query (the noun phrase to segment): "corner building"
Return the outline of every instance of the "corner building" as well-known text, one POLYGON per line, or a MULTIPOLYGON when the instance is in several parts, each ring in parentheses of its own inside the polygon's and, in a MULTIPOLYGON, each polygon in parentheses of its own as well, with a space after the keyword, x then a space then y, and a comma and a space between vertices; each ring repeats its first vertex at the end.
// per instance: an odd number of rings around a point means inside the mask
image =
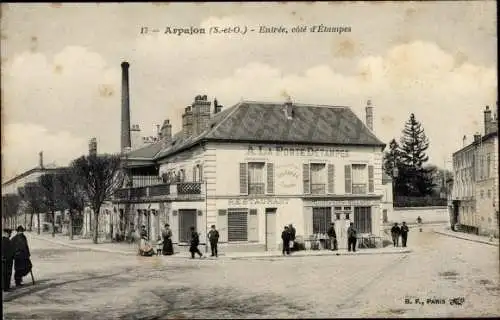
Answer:
POLYGON ((325 234, 331 222, 335 222, 340 248, 347 247, 346 231, 349 223, 353 221, 360 234, 380 236, 382 224, 381 201, 383 193, 382 178, 382 161, 384 145, 371 130, 373 117, 371 104, 367 106, 367 124, 363 123, 348 107, 323 106, 286 103, 268 103, 245 101, 223 111, 216 101, 214 113, 205 96, 197 96, 193 104, 184 110, 182 131, 172 136, 169 121, 165 120, 158 142, 126 154, 124 160, 130 177, 128 186, 116 192, 114 202, 118 209, 121 229, 145 224, 155 241, 162 225, 168 221, 174 233, 173 243, 183 245, 189 241, 189 228, 194 225, 200 234, 200 242, 205 242, 210 225, 215 224, 220 232, 222 250, 275 250, 279 248, 284 225, 294 224, 298 240, 309 239, 313 234, 325 234))

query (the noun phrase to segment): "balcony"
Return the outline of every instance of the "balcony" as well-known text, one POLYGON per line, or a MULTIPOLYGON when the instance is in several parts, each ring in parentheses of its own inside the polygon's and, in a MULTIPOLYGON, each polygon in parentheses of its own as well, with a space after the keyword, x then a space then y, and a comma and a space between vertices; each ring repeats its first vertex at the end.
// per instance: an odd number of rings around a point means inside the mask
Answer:
POLYGON ((311 194, 326 194, 326 185, 323 183, 311 183, 311 194))
POLYGON ((136 187, 118 189, 113 196, 115 202, 138 202, 161 201, 188 200, 200 200, 204 199, 204 183, 200 182, 178 182, 180 183, 168 184, 159 184, 136 187))

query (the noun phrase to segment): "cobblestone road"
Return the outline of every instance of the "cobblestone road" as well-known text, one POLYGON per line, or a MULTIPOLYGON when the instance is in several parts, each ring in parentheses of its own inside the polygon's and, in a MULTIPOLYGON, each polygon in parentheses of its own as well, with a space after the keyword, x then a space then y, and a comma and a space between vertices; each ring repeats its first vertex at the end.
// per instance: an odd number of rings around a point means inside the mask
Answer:
POLYGON ((143 258, 100 252, 80 251, 39 240, 31 240, 35 276, 37 280, 36 286, 27 285, 4 296, 4 319, 155 319, 178 318, 262 318, 285 317, 291 318, 314 317, 411 317, 434 316, 444 317, 496 315, 500 314, 498 248, 426 232, 421 233, 413 231, 410 235, 409 244, 415 251, 408 254, 313 257, 296 257, 225 260, 211 260, 169 259, 165 257, 143 258), (463 305, 450 305, 449 298, 464 298, 463 305), (445 304, 427 304, 429 298, 444 299, 445 304), (416 304, 416 297, 425 303, 416 304), (410 299, 411 304, 405 304, 405 298, 410 299))

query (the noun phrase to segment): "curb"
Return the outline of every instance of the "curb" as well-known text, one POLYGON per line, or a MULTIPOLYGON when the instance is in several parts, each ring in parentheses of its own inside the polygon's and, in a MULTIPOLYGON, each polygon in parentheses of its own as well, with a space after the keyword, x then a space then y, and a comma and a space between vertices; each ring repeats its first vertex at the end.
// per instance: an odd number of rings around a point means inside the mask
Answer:
MULTIPOLYGON (((411 253, 413 251, 410 249, 405 249, 407 250, 395 251, 372 252, 368 251, 358 251, 355 253, 348 252, 334 253, 303 254, 294 254, 287 256, 283 256, 282 254, 262 255, 237 256, 225 255, 220 255, 219 258, 235 260, 248 259, 256 259, 277 258, 300 257, 334 256, 347 256, 370 255, 399 254, 411 253)), ((123 251, 104 248, 100 248, 84 246, 75 245, 59 241, 31 235, 30 236, 36 239, 49 242, 63 246, 67 247, 80 249, 90 251, 95 251, 119 254, 127 255, 132 256, 137 256, 136 252, 123 251)), ((168 258, 180 258, 185 259, 189 257, 187 256, 176 254, 173 255, 168 258)))
POLYGON ((466 237, 462 237, 458 235, 451 234, 440 231, 433 230, 433 232, 439 234, 455 238, 469 241, 479 243, 485 244, 498 247, 499 245, 499 244, 487 241, 486 240, 472 239, 466 237))

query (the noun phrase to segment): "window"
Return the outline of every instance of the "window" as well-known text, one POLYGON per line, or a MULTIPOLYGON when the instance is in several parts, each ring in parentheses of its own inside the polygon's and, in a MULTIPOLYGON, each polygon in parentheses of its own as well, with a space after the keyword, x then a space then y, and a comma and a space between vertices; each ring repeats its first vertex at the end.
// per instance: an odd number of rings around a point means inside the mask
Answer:
POLYGON ((355 194, 366 194, 367 192, 367 174, 366 165, 362 164, 353 164, 352 167, 352 193, 355 194))
POLYGON ((483 179, 484 177, 484 159, 485 158, 481 157, 480 164, 480 179, 483 179))
POLYGON ((480 197, 481 199, 484 198, 484 190, 481 190, 480 193, 480 197))
POLYGON ((265 163, 250 162, 248 165, 248 194, 265 194, 265 188, 264 171, 265 163))
POLYGON ((326 192, 326 165, 323 163, 311 163, 310 165, 311 177, 311 194, 325 194, 326 192))
POLYGON ((350 220, 350 215, 352 210, 351 207, 344 207, 344 211, 345 217, 346 220, 350 220))
POLYGON ((199 164, 197 164, 197 165, 193 167, 193 182, 201 182, 203 181, 202 172, 202 166, 199 164))
POLYGON ((228 214, 227 218, 228 223, 227 227, 228 233, 228 242, 241 241, 248 241, 248 209, 228 209, 228 214))
POLYGON ((354 210, 354 225, 358 232, 361 233, 371 233, 372 231, 371 216, 371 207, 355 207, 354 210))
POLYGON ((490 188, 487 192, 488 198, 491 198, 491 190, 490 188))
POLYGON ((322 233, 320 234, 326 233, 332 221, 331 220, 331 207, 315 207, 317 208, 313 208, 313 234, 322 233))

